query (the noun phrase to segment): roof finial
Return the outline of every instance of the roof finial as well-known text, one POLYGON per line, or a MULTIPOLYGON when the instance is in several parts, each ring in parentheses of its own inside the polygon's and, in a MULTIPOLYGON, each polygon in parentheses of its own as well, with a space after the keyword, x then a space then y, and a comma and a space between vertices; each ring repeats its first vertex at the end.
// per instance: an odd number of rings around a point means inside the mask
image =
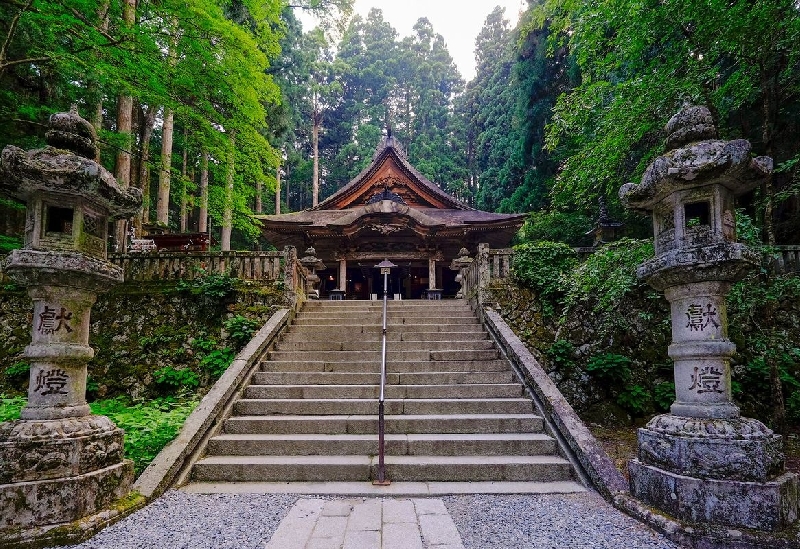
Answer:
POLYGON ((392 137, 392 132, 391 123, 387 123, 387 139, 391 139, 392 137))

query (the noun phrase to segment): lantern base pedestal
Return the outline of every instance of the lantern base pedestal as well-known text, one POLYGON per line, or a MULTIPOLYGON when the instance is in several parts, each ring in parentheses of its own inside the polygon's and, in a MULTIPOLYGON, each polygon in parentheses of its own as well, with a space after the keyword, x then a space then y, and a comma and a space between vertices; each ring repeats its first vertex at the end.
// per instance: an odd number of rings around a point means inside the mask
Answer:
POLYGON ((629 463, 632 496, 680 520, 701 523, 710 523, 768 531, 785 528, 798 518, 798 475, 785 472, 780 438, 759 421, 750 418, 714 419, 675 416, 667 414, 655 417, 638 432, 638 457, 629 463))
POLYGON ((133 463, 123 459, 123 431, 116 427, 106 416, 90 416, 43 420, 18 420, 0 425, 0 538, 5 538, 15 532, 33 528, 72 522, 101 511, 128 494, 133 480, 133 463))

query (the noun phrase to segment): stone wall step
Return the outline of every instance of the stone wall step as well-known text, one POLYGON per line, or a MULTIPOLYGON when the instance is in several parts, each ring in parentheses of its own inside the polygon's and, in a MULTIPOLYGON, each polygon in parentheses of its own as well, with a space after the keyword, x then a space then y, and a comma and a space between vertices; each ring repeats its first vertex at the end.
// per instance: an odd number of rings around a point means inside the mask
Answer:
MULTIPOLYGON (((461 372, 511 372, 509 364, 503 360, 495 360, 452 360, 448 361, 414 360, 391 360, 387 362, 387 373, 394 373, 461 372)), ((277 360, 263 361, 260 366, 261 371, 282 372, 337 372, 360 373, 376 373, 380 371, 380 361, 375 359, 358 361, 301 360, 277 360)))
MULTIPOLYGON (((260 371, 255 373, 251 381, 255 385, 277 385, 281 384, 294 385, 376 385, 381 381, 379 372, 369 373, 335 372, 268 372, 260 371)), ((401 373, 391 372, 387 373, 386 381, 387 385, 416 385, 429 384, 433 385, 480 384, 514 383, 516 379, 512 371, 503 372, 443 372, 401 373)))
MULTIPOLYGON (((474 433, 456 434, 435 434, 388 434, 385 438, 385 454, 394 456, 407 455, 539 455, 556 453, 556 442, 546 434, 537 433, 478 434, 474 433)), ((378 452, 378 440, 374 434, 286 434, 282 435, 262 434, 223 434, 212 438, 209 442, 207 449, 209 455, 357 455, 370 455, 378 452)))
MULTIPOLYGON (((389 399, 385 401, 385 414, 469 414, 492 413, 513 414, 532 413, 532 402, 525 398, 484 398, 478 399, 461 398, 457 399, 389 399)), ((348 414, 376 414, 378 405, 375 399, 319 399, 315 400, 297 399, 241 399, 234 404, 235 413, 241 415, 305 415, 348 414)))
MULTIPOLYGON (((473 398, 514 398, 523 396, 522 385, 515 383, 507 384, 472 384, 450 385, 390 385, 385 388, 386 399, 436 399, 441 398, 450 399, 473 398)), ((245 389, 243 398, 250 399, 377 399, 380 391, 379 385, 258 385, 252 384, 245 389)))
MULTIPOLYGON (((545 426, 541 417, 531 413, 521 414, 465 414, 385 415, 385 433, 411 434, 432 433, 542 433, 545 426)), ((374 409, 372 414, 358 415, 285 415, 279 416, 245 415, 233 416, 225 420, 222 431, 231 434, 308 434, 312 433, 327 434, 377 434, 378 418, 374 409)))
MULTIPOLYGON (((320 456, 209 456, 198 461, 193 468, 192 480, 198 482, 221 481, 225 482, 320 481, 365 481, 374 478, 377 465, 377 457, 364 455, 320 456)), ((548 456, 385 456, 387 476, 394 482, 409 481, 428 481, 449 482, 494 480, 499 481, 528 481, 551 482, 572 479, 571 467, 568 461, 558 457, 548 456)))
MULTIPOLYGON (((281 341, 275 347, 276 351, 293 351, 315 353, 322 351, 373 351, 381 349, 381 341, 345 341, 333 339, 323 341, 281 341)), ((488 339, 481 339, 470 338, 458 340, 452 339, 442 341, 394 341, 386 347, 392 352, 411 351, 419 350, 423 345, 426 350, 450 350, 462 347, 472 350, 486 350, 495 348, 493 342, 488 339)))

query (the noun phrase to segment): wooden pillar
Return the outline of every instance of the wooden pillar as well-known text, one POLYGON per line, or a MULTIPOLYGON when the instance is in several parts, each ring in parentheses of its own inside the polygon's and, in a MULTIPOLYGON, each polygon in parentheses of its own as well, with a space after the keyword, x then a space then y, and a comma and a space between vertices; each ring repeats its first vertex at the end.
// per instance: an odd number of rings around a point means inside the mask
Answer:
POLYGON ((347 259, 339 259, 339 289, 342 291, 346 291, 347 281, 347 259))
POLYGON ((436 260, 432 257, 428 259, 429 267, 429 278, 428 276, 429 284, 429 289, 437 289, 436 282, 436 260))

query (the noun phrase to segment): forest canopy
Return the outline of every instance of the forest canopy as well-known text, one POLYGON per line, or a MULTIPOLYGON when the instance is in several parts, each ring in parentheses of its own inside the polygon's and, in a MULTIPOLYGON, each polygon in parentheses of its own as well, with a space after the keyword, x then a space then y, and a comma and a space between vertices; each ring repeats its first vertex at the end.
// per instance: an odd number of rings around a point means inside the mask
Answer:
POLYGON ((731 1, 707 0, 669 2, 621 0, 585 3, 573 0, 532 0, 516 25, 500 7, 490 12, 475 42, 476 77, 465 83, 443 39, 426 17, 418 20, 409 36, 401 37, 377 8, 363 16, 353 13, 352 0, 98 0, 0 0, 0 145, 41 146, 48 115, 74 105, 99 130, 102 161, 123 184, 143 188, 146 206, 135 227, 159 225, 173 232, 212 231, 223 249, 263 246, 253 214, 295 211, 313 206, 343 186, 370 162, 375 146, 389 128, 407 150, 410 161, 428 178, 467 204, 490 211, 531 213, 521 238, 557 240, 582 245, 603 200, 613 216, 625 220, 632 236, 648 236, 647 223, 622 210, 615 191, 624 183, 638 180, 647 164, 663 150, 665 122, 685 104, 705 104, 714 112, 722 138, 748 138, 756 153, 773 156, 777 169, 772 179, 742 201, 767 243, 797 243, 800 238, 798 107, 800 15, 796 3, 786 0, 731 1), (316 14, 317 28, 304 29, 297 16, 301 11, 316 14))

